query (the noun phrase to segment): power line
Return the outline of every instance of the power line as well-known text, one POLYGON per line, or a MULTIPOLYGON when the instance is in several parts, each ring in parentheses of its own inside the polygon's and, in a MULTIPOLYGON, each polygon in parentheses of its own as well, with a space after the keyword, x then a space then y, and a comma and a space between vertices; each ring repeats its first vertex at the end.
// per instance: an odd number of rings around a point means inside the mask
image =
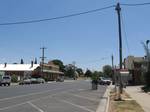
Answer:
POLYGON ((96 9, 83 12, 76 13, 63 16, 54 17, 50 18, 41 19, 33 20, 26 21, 12 22, 0 23, 1 26, 8 25, 12 25, 23 24, 36 23, 41 22, 54 20, 68 18, 81 15, 92 13, 97 12, 111 8, 115 7, 115 5, 110 5, 112 6, 109 6, 101 8, 96 9))
POLYGON ((128 41, 127 35, 125 27, 124 20, 122 13, 121 12, 121 17, 123 29, 124 34, 125 38, 125 42, 128 50, 128 53, 131 54, 129 46, 128 41))
POLYGON ((130 4, 122 4, 120 5, 129 6, 141 6, 146 5, 150 5, 150 2, 146 2, 148 3, 142 3, 130 4))
POLYGON ((80 63, 82 64, 87 64, 98 63, 102 61, 106 60, 110 57, 104 57, 99 59, 87 61, 85 62, 80 63))
MULTIPOLYGON (((111 8, 115 7, 115 5, 111 5, 109 6, 108 6, 101 8, 96 9, 83 12, 75 13, 67 15, 55 17, 49 18, 40 19, 32 20, 25 21, 11 22, 0 23, 0 26, 12 25, 25 24, 35 23, 48 21, 60 19, 68 18, 81 15, 92 13, 97 12, 111 8)), ((137 6, 150 5, 150 2, 146 2, 148 3, 143 3, 129 4, 121 4, 119 5, 130 6, 137 6)))

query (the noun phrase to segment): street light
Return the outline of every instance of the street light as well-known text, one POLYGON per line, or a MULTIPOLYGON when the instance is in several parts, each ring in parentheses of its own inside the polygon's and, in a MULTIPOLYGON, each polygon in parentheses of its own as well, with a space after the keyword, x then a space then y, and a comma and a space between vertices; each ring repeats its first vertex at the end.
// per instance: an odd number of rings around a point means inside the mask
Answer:
POLYGON ((149 57, 149 50, 148 45, 150 42, 150 40, 147 40, 146 42, 147 52, 148 50, 147 54, 148 52, 147 57, 148 61, 150 61, 148 55, 149 57))
POLYGON ((150 57, 148 45, 150 41, 150 40, 148 40, 146 41, 147 53, 147 62, 148 60, 147 64, 148 64, 147 68, 149 71, 150 65, 150 57))
POLYGON ((147 40, 146 43, 148 49, 148 45, 150 41, 150 40, 147 40))

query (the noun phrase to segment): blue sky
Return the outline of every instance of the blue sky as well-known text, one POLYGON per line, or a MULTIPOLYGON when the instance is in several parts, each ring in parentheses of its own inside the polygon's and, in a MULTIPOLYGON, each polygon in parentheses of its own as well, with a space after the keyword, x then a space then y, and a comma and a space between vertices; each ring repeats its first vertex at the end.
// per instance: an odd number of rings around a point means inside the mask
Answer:
MULTIPOLYGON (((77 66, 81 67, 85 69, 88 68, 92 70, 100 70, 104 64, 111 64, 111 55, 114 54, 115 64, 118 65, 119 54, 118 51, 118 36, 117 15, 115 9, 111 8, 103 11, 64 19, 50 21, 30 24, 15 25, 7 26, 0 26, 0 53, 1 51, 0 60, 0 64, 5 62, 10 63, 18 62, 19 64, 21 58, 23 58, 25 63, 28 63, 37 56, 38 60, 41 55, 40 47, 44 46, 47 47, 45 54, 47 58, 46 61, 54 59, 60 59, 66 64, 71 63, 75 61, 77 66)), ((82 12, 99 8, 115 4, 119 1, 119 2, 124 3, 137 3, 150 2, 149 0, 122 0, 118 1, 112 0, 10 0, 4 0, 0 2, 0 23, 21 21, 25 21, 37 19, 49 18, 53 17, 66 15, 74 13, 82 12)), ((141 41, 145 41, 150 38, 150 25, 149 23, 150 17, 149 13, 150 9, 150 5, 146 5, 148 6, 132 7, 122 6, 122 14, 123 18, 124 28, 128 42, 126 40, 124 32, 123 33, 123 58, 129 55, 140 56, 144 56, 144 50, 141 41), (129 48, 127 48, 127 43, 129 48)))

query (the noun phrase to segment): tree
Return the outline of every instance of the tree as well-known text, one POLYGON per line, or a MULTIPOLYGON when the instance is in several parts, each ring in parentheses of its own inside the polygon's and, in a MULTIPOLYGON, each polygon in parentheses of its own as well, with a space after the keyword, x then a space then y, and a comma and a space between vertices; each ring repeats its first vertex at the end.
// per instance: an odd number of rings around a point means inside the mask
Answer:
POLYGON ((75 72, 74 67, 70 64, 68 65, 66 65, 65 68, 65 76, 73 78, 75 77, 75 72))
POLYGON ((35 58, 34 64, 37 64, 37 58, 35 58))
POLYGON ((104 66, 103 67, 103 74, 107 77, 111 77, 112 78, 113 71, 111 66, 110 65, 106 65, 104 66))
POLYGON ((54 64, 59 66, 60 70, 60 71, 64 72, 65 70, 64 71, 65 67, 62 61, 57 59, 51 61, 54 63, 54 64))
POLYGON ((24 62, 22 58, 20 64, 24 64, 24 62))
POLYGON ((14 73, 11 77, 11 82, 17 83, 18 82, 18 78, 14 73))
POLYGON ((87 70, 84 75, 86 77, 91 77, 92 76, 92 72, 89 70, 87 70))
POLYGON ((150 52, 148 48, 148 42, 147 45, 143 43, 142 43, 145 50, 146 56, 147 67, 147 71, 145 73, 144 77, 146 84, 147 87, 150 87, 150 52))
POLYGON ((101 71, 99 71, 99 76, 102 77, 103 76, 103 72, 101 71))
POLYGON ((79 75, 80 76, 84 74, 82 69, 81 68, 77 68, 76 70, 79 75))
POLYGON ((93 75, 94 74, 97 75, 99 77, 103 76, 103 73, 100 71, 94 71, 93 75))
POLYGON ((91 79, 94 80, 98 80, 99 78, 99 72, 95 71, 96 72, 92 73, 91 79))

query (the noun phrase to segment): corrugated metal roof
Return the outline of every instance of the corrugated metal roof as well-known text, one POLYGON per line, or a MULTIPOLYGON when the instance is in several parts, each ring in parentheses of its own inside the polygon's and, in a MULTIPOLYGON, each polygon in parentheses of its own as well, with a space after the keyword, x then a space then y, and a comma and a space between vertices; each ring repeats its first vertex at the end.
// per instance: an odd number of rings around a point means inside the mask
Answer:
POLYGON ((5 64, 0 64, 0 71, 32 71, 36 69, 36 68, 40 66, 39 64, 33 64, 33 67, 31 67, 31 64, 6 64, 6 67, 5 64))

